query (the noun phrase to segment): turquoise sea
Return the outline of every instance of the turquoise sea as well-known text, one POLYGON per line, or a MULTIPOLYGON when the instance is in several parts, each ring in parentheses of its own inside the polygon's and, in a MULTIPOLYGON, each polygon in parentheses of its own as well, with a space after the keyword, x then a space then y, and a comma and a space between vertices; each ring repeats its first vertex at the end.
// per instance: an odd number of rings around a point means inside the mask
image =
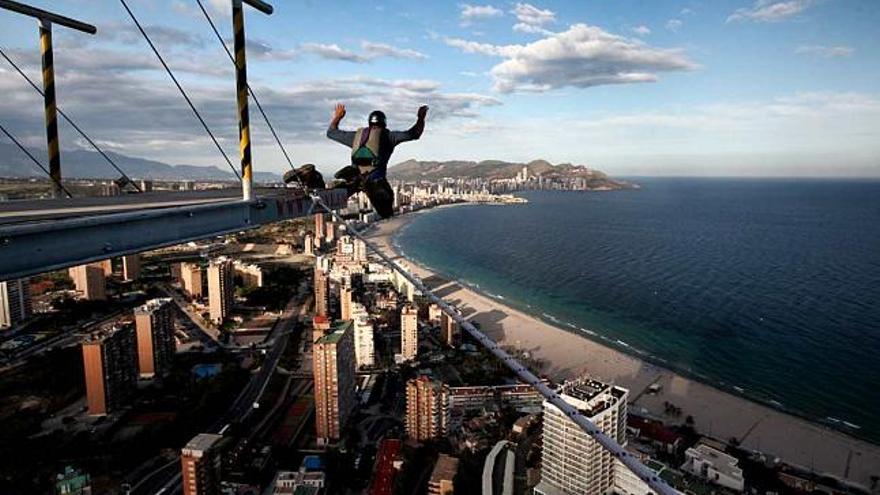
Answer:
POLYGON ((567 192, 524 192, 529 204, 512 206, 465 206, 436 210, 417 217, 395 239, 407 256, 469 284, 498 299, 559 326, 724 389, 861 437, 880 443, 880 229, 880 180, 634 179, 643 189, 601 193, 567 192))

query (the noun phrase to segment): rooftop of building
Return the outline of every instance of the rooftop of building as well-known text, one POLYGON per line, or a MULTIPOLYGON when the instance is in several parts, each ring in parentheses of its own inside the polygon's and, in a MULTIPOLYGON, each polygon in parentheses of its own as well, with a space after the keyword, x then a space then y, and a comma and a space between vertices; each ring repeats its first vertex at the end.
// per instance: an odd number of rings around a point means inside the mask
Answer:
POLYGON ((130 330, 132 327, 129 322, 116 322, 108 324, 102 326, 88 335, 83 341, 83 343, 99 343, 114 336, 121 331, 130 330))
POLYGON ((584 378, 578 380, 570 381, 565 383, 562 388, 562 393, 576 399, 583 401, 588 402, 598 397, 603 394, 609 394, 616 399, 620 399, 626 395, 627 390, 610 384, 589 378, 584 378))
POLYGON ((148 301, 142 305, 135 308, 134 310, 135 314, 142 313, 150 313, 163 306, 172 302, 172 298, 155 298, 148 301))
POLYGON ((316 341, 316 344, 335 344, 339 342, 348 330, 352 327, 353 323, 351 320, 337 320, 332 325, 329 333, 328 333, 316 341))
POLYGON ((439 482, 445 480, 453 480, 458 470, 459 459, 445 454, 440 454, 431 475, 430 482, 439 482))
POLYGON ((202 433, 197 435, 186 444, 185 449, 203 452, 209 449, 221 439, 222 439, 222 435, 206 433, 202 433))
POLYGON ((737 478, 742 476, 742 470, 737 466, 738 460, 732 456, 708 444, 701 441, 694 446, 688 449, 688 451, 696 451, 701 459, 711 462, 714 469, 719 472, 730 477, 737 478))

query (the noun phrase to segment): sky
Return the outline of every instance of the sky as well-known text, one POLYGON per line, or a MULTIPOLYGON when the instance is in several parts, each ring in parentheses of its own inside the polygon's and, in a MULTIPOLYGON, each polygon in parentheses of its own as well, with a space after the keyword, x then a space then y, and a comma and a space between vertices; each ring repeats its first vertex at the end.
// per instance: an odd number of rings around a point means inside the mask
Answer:
MULTIPOLYGON (((391 129, 405 129, 414 123, 418 106, 430 105, 427 129, 420 141, 399 146, 392 160, 540 160, 580 164, 616 175, 783 176, 880 177, 880 3, 873 0, 599 0, 515 2, 274 0, 275 13, 269 16, 245 7, 249 80, 296 165, 311 162, 327 173, 348 163, 348 151, 324 136, 335 103, 344 103, 349 111, 342 127, 359 128, 373 108, 386 111, 391 129)), ((54 29, 57 103, 106 150, 176 164, 227 166, 117 0, 27 0, 29 4, 94 24, 99 29, 95 37, 58 26, 54 29)), ((235 164, 239 163, 234 69, 194 0, 127 0, 235 164)), ((30 146, 45 148, 42 98, 0 59, 0 122, 30 146)), ((0 10, 0 47, 39 82, 40 58, 35 20, 0 10)), ((252 103, 251 115, 255 170, 283 173, 288 164, 252 103)), ((231 43, 231 1, 202 0, 227 42, 231 43)), ((89 148, 70 126, 61 122, 62 149, 89 148)))

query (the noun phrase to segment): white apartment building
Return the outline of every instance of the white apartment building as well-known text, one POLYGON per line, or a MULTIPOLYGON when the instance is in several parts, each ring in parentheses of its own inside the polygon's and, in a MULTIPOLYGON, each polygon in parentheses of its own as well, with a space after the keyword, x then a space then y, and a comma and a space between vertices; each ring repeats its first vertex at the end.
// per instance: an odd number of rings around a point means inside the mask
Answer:
POLYGON ((740 492, 744 491, 744 482, 742 470, 737 465, 737 459, 716 448, 701 441, 696 445, 685 452, 686 462, 680 467, 685 471, 718 485, 740 492))
POLYGON ((371 367, 375 365, 374 330, 373 322, 369 319, 369 314, 365 307, 359 303, 353 303, 351 313, 354 324, 355 356, 356 364, 358 369, 365 367, 371 367))
MULTIPOLYGON (((615 470, 619 468, 612 454, 604 449, 563 412, 549 402, 544 401, 543 444, 543 453, 540 483, 535 488, 535 493, 543 495, 603 495, 614 491, 615 481, 615 470)), ((591 379, 584 378, 566 383, 557 391, 564 400, 577 408, 604 432, 623 446, 626 442, 626 413, 628 390, 591 379)))

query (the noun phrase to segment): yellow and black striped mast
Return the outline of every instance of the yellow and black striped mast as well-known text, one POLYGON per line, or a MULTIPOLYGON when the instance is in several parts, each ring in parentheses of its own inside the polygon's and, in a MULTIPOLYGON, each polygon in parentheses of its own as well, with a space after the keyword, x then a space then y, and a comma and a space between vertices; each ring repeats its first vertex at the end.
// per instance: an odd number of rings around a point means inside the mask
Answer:
POLYGON ((9 0, 0 0, 0 8, 8 10, 33 17, 38 20, 42 63, 42 73, 46 130, 48 143, 49 173, 53 183, 53 195, 58 198, 63 197, 59 138, 57 120, 56 96, 54 80, 54 63, 52 39, 52 25, 57 24, 94 35, 97 31, 94 26, 66 17, 9 0))
POLYGON ((60 151, 58 133, 54 71, 54 64, 52 44, 52 23, 42 19, 39 22, 39 28, 42 64, 42 75, 44 94, 45 119, 48 147, 49 173, 53 183, 53 197, 61 197, 61 172, 60 151))
POLYGON ((234 53, 236 72, 236 87, 239 118, 240 151, 241 165, 241 174, 243 198, 247 202, 253 199, 253 173, 249 115, 249 101, 246 58, 243 3, 247 3, 253 7, 267 14, 271 14, 274 10, 270 5, 258 0, 232 0, 232 16, 234 35, 234 53))

